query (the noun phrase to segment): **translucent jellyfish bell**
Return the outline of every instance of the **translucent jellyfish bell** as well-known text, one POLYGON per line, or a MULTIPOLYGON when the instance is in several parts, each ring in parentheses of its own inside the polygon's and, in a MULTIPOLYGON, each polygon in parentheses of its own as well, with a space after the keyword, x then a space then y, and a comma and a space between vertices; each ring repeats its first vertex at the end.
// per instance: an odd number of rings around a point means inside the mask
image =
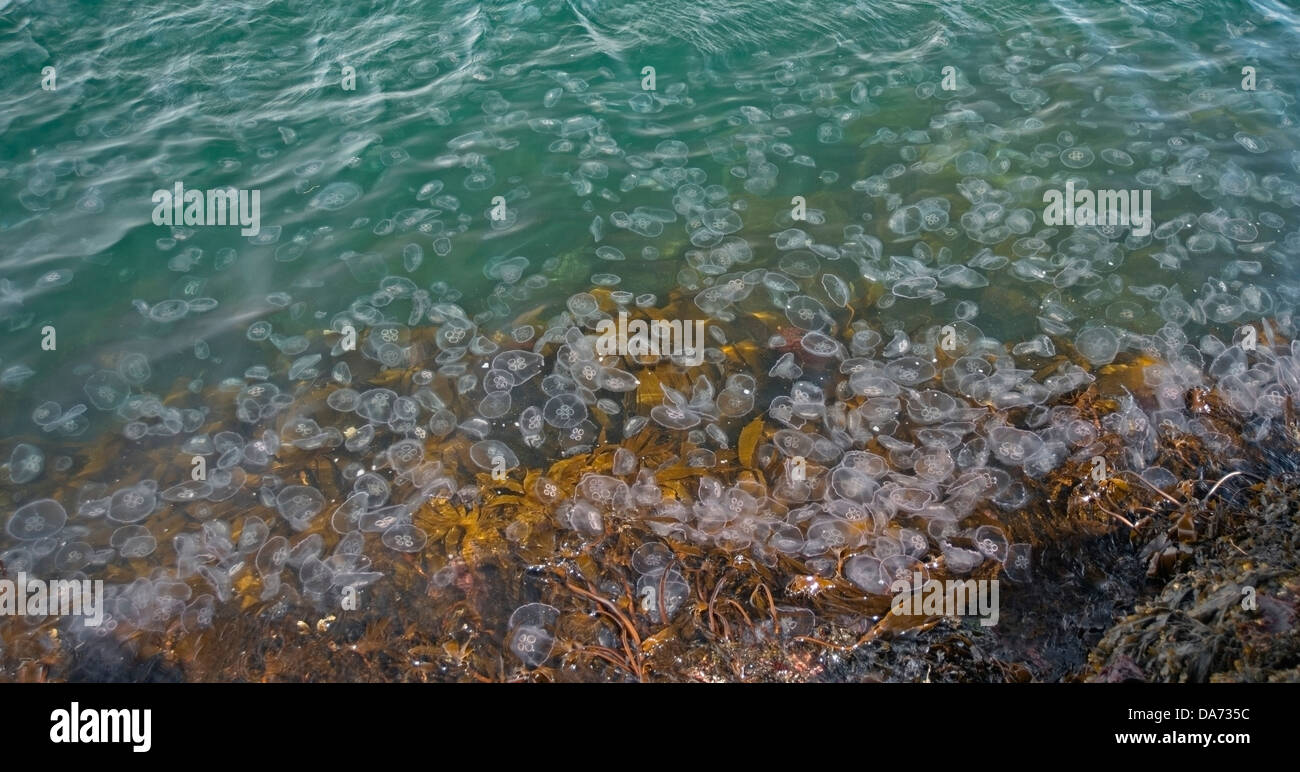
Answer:
POLYGON ((64 543, 56 552, 54 556, 54 562, 55 568, 61 571, 78 571, 90 563, 94 555, 94 549, 90 544, 80 541, 64 543))
POLYGON ((394 391, 387 389, 372 389, 361 394, 356 409, 357 414, 374 423, 381 424, 387 423, 392 417, 393 406, 397 399, 397 395, 394 391))
POLYGON ((324 507, 325 499, 322 493, 313 487, 300 485, 292 485, 283 487, 276 496, 275 502, 278 511, 290 524, 296 530, 303 530, 309 526, 312 520, 324 507))
POLYGON ((369 510, 370 498, 366 491, 356 491, 341 504, 335 510, 331 516, 331 527, 340 534, 346 534, 358 529, 361 519, 369 510))
POLYGON ((886 595, 891 593, 881 569, 881 561, 872 555, 860 554, 849 558, 844 564, 843 568, 844 576, 857 586, 869 594, 878 595, 886 595))
POLYGON ((472 445, 470 449, 470 457, 474 464, 482 469, 490 471, 498 470, 508 471, 517 467, 519 463, 517 456, 505 443, 495 440, 483 440, 472 445))
POLYGON ((519 607, 511 616, 508 623, 507 648, 528 667, 534 668, 543 664, 550 655, 554 642, 554 637, 551 631, 559 618, 559 611, 551 606, 539 603, 532 603, 519 607))
POLYGON ((666 428, 680 430, 688 429, 698 425, 701 420, 699 414, 691 410, 675 405, 664 404, 655 407, 650 410, 651 417, 655 422, 666 428))
POLYGON ((60 503, 52 499, 40 499, 20 506, 8 520, 5 531, 12 537, 22 541, 33 541, 51 536, 61 531, 67 520, 66 510, 60 503))
POLYGON ((646 614, 654 625, 665 622, 664 615, 670 620, 689 597, 690 587, 683 575, 674 568, 656 568, 642 575, 637 582, 637 605, 640 611, 646 614))
POLYGON ((426 425, 429 432, 433 437, 441 439, 445 437, 455 429, 458 421, 456 414, 447 409, 443 408, 434 411, 426 425))
POLYGON ((342 388, 331 392, 326 398, 326 404, 331 408, 339 412, 351 412, 355 410, 360 403, 360 394, 356 391, 350 388, 342 388))
POLYGON ((819 331, 808 331, 801 340, 801 345, 804 352, 812 356, 824 358, 839 357, 842 352, 842 345, 833 338, 819 331))
POLYGON ((1004 562, 1004 573, 1013 581, 1025 583, 1032 580, 1032 547, 1026 543, 1010 544, 1006 550, 1006 556, 1004 562))
POLYGON ((889 583, 890 592, 896 593, 900 591, 909 592, 914 592, 922 588, 917 583, 919 574, 919 581, 923 583, 928 577, 928 572, 924 564, 917 558, 907 554, 902 553, 886 557, 881 560, 881 570, 882 578, 889 583), (907 589, 900 589, 905 583, 907 589))
POLYGON ((328 211, 336 211, 349 205, 361 197, 362 191, 360 187, 350 182, 333 182, 326 186, 315 194, 308 203, 311 207, 328 211))
POLYGON ((142 384, 148 380, 151 374, 148 358, 142 354, 133 352, 124 355, 118 362, 118 372, 127 381, 136 385, 142 384))
POLYGON ((922 227, 923 215, 919 207, 915 206, 908 206, 897 209, 888 220, 888 227, 892 232, 901 236, 905 236, 916 233, 922 227))
POLYGON ((58 423, 63 414, 62 408, 57 402, 47 401, 40 404, 37 408, 33 410, 32 417, 33 422, 39 427, 46 428, 58 423))
POLYGON ((9 460, 9 477, 14 484, 24 484, 33 480, 40 476, 44 468, 45 455, 38 447, 26 443, 20 443, 14 447, 9 460))
POLYGON ((1095 365, 1111 364, 1118 352, 1120 343, 1115 333, 1110 328, 1099 326, 1084 329, 1076 336, 1075 346, 1079 353, 1095 365))
POLYGON ((190 309, 187 301, 176 299, 168 299, 155 304, 149 308, 148 316, 151 320, 163 323, 173 322, 186 316, 190 309))
POLYGON ((914 459, 914 470, 918 477, 933 482, 943 482, 951 475, 955 468, 955 463, 950 452, 945 448, 940 448, 921 454, 914 459))
POLYGON ((401 440, 388 448, 388 462, 398 474, 404 474, 421 463, 424 458, 424 449, 422 444, 415 440, 401 440))
POLYGON ((354 482, 353 488, 354 492, 366 493, 369 506, 381 506, 388 501, 390 490, 388 483, 381 475, 373 472, 368 472, 359 476, 354 482))
POLYGON ((633 553, 631 561, 633 569, 642 574, 658 569, 664 569, 675 560, 672 550, 662 543, 656 542, 648 542, 640 547, 633 553))
POLYGON ((130 528, 140 528, 139 532, 128 538, 123 539, 118 547, 118 552, 123 558, 132 559, 139 559, 154 553, 158 543, 152 533, 142 527, 136 526, 126 526, 130 528))
POLYGON ((897 383, 906 386, 914 386, 928 381, 934 377, 937 372, 933 364, 926 360, 915 356, 904 356, 890 362, 885 369, 885 375, 897 383))
POLYGON ((213 490, 211 483, 204 481, 189 480, 170 487, 159 494, 163 501, 184 503, 206 499, 213 490))
POLYGON ((566 304, 569 310, 576 317, 583 318, 597 311, 599 307, 598 302, 594 296, 586 292, 573 295, 568 300, 566 304))
POLYGON ((203 594, 187 607, 182 615, 182 622, 186 630, 195 631, 208 628, 212 626, 216 611, 214 597, 209 594, 203 594))
POLYGON ((920 424, 934 424, 948 419, 957 409, 957 401, 947 393, 929 389, 907 395, 907 410, 909 418, 913 421, 920 424))
POLYGON ((1008 542, 1001 528, 986 525, 978 528, 974 536, 974 542, 977 550, 986 557, 1004 562, 1007 556, 1008 542))
POLYGON ((384 531, 382 537, 383 543, 389 548, 399 552, 414 553, 423 549, 428 539, 427 534, 421 529, 411 524, 399 523, 384 531))
POLYGON ((623 476, 630 475, 636 472, 637 466, 637 459, 636 454, 626 448, 621 447, 616 450, 612 464, 611 473, 617 476, 623 476))
POLYGON ((241 554, 250 554, 259 549, 266 541, 270 534, 270 528, 264 521, 255 516, 249 516, 243 522, 236 547, 241 554))
POLYGON ((122 523, 133 523, 141 521, 147 517, 154 511, 157 501, 155 490, 143 485, 137 485, 118 490, 112 495, 108 517, 112 521, 122 523))
POLYGON ((820 330, 830 324, 831 318, 823 305, 814 298, 805 295, 793 296, 787 303, 785 310, 787 318, 795 326, 805 330, 820 330))
POLYGON ((1043 440, 1033 432, 1003 426, 992 429, 988 434, 989 445, 994 455, 1006 465, 1018 467, 1041 452, 1044 446, 1043 440))
POLYGON ((1060 152, 1059 159, 1062 165, 1070 169, 1080 169, 1091 165, 1095 159, 1095 155, 1091 149, 1085 146, 1074 146, 1066 148, 1060 152))
POLYGON ((959 575, 967 574, 982 563, 984 556, 978 551, 958 547, 946 541, 941 541, 941 546, 948 570, 959 575))
POLYGON ((738 417, 746 415, 753 410, 755 402, 754 394, 752 389, 744 390, 733 388, 729 386, 718 393, 717 404, 719 412, 725 417, 738 417))
POLYGON ((489 419, 495 419, 503 417, 511 410, 512 399, 509 391, 490 392, 477 404, 477 411, 480 416, 489 419))
POLYGON ((130 394, 130 385, 118 373, 106 370, 101 370, 89 377, 84 385, 84 389, 92 404, 100 410, 109 411, 116 409, 125 403, 130 394))
POLYGON ((500 370, 511 374, 515 381, 516 386, 529 381, 541 371, 546 362, 545 357, 530 351, 503 351, 491 360, 491 369, 500 370))
POLYGON ((542 410, 543 418, 548 425, 560 429, 569 429, 576 426, 586 420, 588 412, 586 405, 578 395, 573 393, 563 393, 555 395, 545 403, 542 410))

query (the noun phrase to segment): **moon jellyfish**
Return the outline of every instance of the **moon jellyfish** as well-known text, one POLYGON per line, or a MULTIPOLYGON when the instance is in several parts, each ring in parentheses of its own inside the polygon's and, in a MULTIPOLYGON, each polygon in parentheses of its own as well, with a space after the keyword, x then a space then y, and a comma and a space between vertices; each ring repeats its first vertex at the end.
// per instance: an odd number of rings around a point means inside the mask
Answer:
POLYGON ((202 594, 182 612, 182 623, 186 630, 195 631, 212 627, 215 615, 215 604, 214 597, 209 594, 202 594))
POLYGON ((558 429, 571 429, 586 420, 588 413, 586 405, 578 395, 571 393, 557 394, 547 401, 543 407, 543 417, 547 424, 558 429))
POLYGON ((126 380, 116 372, 107 370, 100 370, 88 378, 84 385, 84 390, 91 402, 96 408, 106 411, 114 410, 124 404, 130 395, 130 387, 126 380))
POLYGON ((1032 553, 1030 545, 1025 543, 1018 543, 1007 546, 1004 563, 1004 572, 1007 577, 1014 581, 1023 583, 1031 581, 1032 553))
POLYGON ((517 457, 511 449, 506 444, 496 440, 483 440, 472 445, 470 449, 470 457, 473 462, 482 469, 490 471, 508 471, 517 467, 519 462, 517 457))
POLYGON ((190 502, 204 499, 212 492, 212 485, 205 481, 189 480, 168 488, 160 493, 159 497, 164 501, 171 502, 190 502))
POLYGON ((356 410, 357 414, 375 424, 385 424, 392 418, 393 406, 397 399, 397 394, 390 389, 372 389, 361 394, 356 410))
POLYGON ((1008 542, 1002 530, 995 526, 986 525, 978 528, 974 535, 974 543, 977 550, 986 557, 1002 562, 1006 560, 1008 542))
POLYGON ((1234 241, 1243 242, 1253 242, 1258 235, 1258 231, 1255 225, 1244 219, 1230 219, 1223 222, 1220 227, 1221 233, 1234 241))
POLYGON ((424 449, 422 444, 415 440, 402 440, 389 447, 387 455, 389 463, 398 474, 404 474, 420 464, 424 458, 424 449))
POLYGON ((48 431, 47 426, 51 428, 59 422, 63 415, 63 409, 57 402, 51 401, 45 401, 33 410, 31 417, 34 423, 39 427, 48 431))
POLYGON ((907 206, 897 210, 889 217, 888 226, 891 231, 902 236, 906 236, 916 233, 922 226, 924 218, 921 209, 916 206, 907 206))
POLYGON ((582 292, 571 296, 566 303, 567 308, 577 317, 586 317, 599 309, 598 302, 594 296, 589 293, 582 292))
POLYGON ((150 515, 156 507, 157 499, 155 491, 149 487, 140 484, 118 490, 112 495, 107 519, 122 523, 134 523, 144 519, 150 515))
POLYGON ((659 405, 650 410, 651 418, 657 423, 667 428, 680 430, 692 428, 700 423, 700 416, 693 411, 674 405, 659 405))
POLYGON ((533 668, 538 667, 544 663, 550 655, 554 644, 554 637, 551 631, 559 618, 559 610, 551 606, 539 603, 531 603, 520 607, 513 612, 508 622, 507 646, 511 652, 523 662, 526 667, 533 668))
POLYGON ((1244 132, 1237 132, 1233 138, 1240 146, 1252 153, 1262 153, 1266 152, 1271 148, 1267 141, 1244 132))
POLYGON ((60 503, 52 499, 39 499, 20 506, 12 515, 6 525, 6 531, 11 537, 23 541, 33 541, 52 536, 62 530, 67 520, 66 510, 60 503))
POLYGON ((141 353, 127 353, 119 360, 117 369, 119 374, 128 382, 135 385, 140 385, 147 381, 151 374, 148 358, 141 353))
POLYGON ((331 392, 326 398, 326 404, 331 408, 339 412, 351 412, 356 409, 360 402, 360 394, 354 390, 349 388, 343 388, 331 392))
POLYGON ((361 188, 355 184, 348 182, 335 182, 328 185, 313 196, 309 203, 311 207, 328 211, 333 211, 341 209, 356 201, 362 194, 361 188))
POLYGON ((637 605, 640 611, 646 614, 653 624, 660 624, 672 618, 689 596, 690 592, 689 584, 681 573, 673 568, 655 568, 643 574, 637 582, 637 605))
POLYGON ((1105 148, 1100 151, 1100 156, 1105 162, 1115 166, 1128 167, 1134 165, 1134 160, 1132 156, 1126 152, 1113 148, 1105 148))
POLYGON ((94 549, 86 542, 77 541, 67 543, 60 547, 54 555, 54 566, 61 571, 77 571, 89 564, 94 556, 94 549))
POLYGON ((139 533, 123 540, 118 548, 118 552, 123 558, 132 559, 138 559, 143 558, 153 553, 158 545, 154 536, 148 530, 141 527, 139 533))
POLYGON ((243 522, 236 547, 241 554, 249 554, 259 549, 266 541, 270 534, 270 528, 264 521, 255 516, 249 516, 243 522))
POLYGON ((1119 350, 1119 339, 1110 328, 1099 326, 1084 329, 1076 336, 1075 346, 1079 353, 1095 365, 1106 365, 1113 361, 1119 350))
POLYGON ((933 364, 917 356, 905 356, 892 361, 886 366, 883 374, 895 382, 904 386, 914 386, 934 378, 937 372, 933 364))
POLYGON ((1071 169, 1079 169, 1087 167, 1093 163, 1095 156, 1092 150, 1085 146, 1073 146, 1065 149, 1061 151, 1059 157, 1061 164, 1071 169))
POLYGON ((325 502, 323 494, 313 487, 300 485, 289 485, 280 490, 275 499, 276 508, 295 530, 303 530, 309 526, 313 518, 323 509, 325 502))
POLYGON ((963 575, 973 570, 983 562, 984 557, 979 551, 962 548, 945 541, 941 541, 942 550, 947 568, 954 574, 963 575))
POLYGON ((382 540, 385 546, 395 551, 410 553, 418 552, 423 549, 428 539, 427 535, 422 529, 410 524, 396 524, 382 533, 382 540))
POLYGON ((831 317, 822 304, 812 297, 804 295, 799 295, 790 299, 786 305, 785 312, 791 324, 804 330, 819 330, 831 324, 831 317))
POLYGON ((885 595, 890 594, 890 588, 882 571, 880 560, 870 555, 860 554, 850 558, 844 563, 843 570, 844 576, 861 589, 870 594, 879 595, 885 595))
POLYGON ((20 443, 14 447, 9 460, 9 477, 14 484, 24 484, 37 478, 44 471, 45 454, 37 447, 26 443, 20 443))
POLYGON ((880 562, 880 570, 883 581, 889 582, 889 592, 894 593, 900 592, 900 585, 906 585, 901 592, 915 592, 921 589, 924 584, 917 584, 917 574, 922 583, 928 578, 928 572, 924 563, 911 555, 900 553, 883 558, 880 562))
POLYGON ((906 299, 918 299, 932 296, 936 291, 938 281, 935 277, 927 276, 917 276, 895 282, 891 288, 891 295, 906 299))
POLYGON ((832 303, 841 308, 847 307, 850 299, 851 292, 848 284, 841 277, 831 274, 824 274, 821 281, 823 288, 827 294, 832 303))
POLYGON ((187 315, 189 311, 189 304, 185 301, 177 299, 168 299, 155 304, 149 308, 148 315, 151 320, 165 323, 175 321, 187 315))
POLYGON ((992 429, 988 437, 991 450, 997 459, 1010 466, 1019 467, 1042 451, 1044 444, 1043 440, 1033 432, 1003 426, 992 429))
POLYGON ((662 543, 656 542, 647 542, 634 551, 631 560, 633 569, 642 574, 667 567, 675 559, 672 550, 662 543))
POLYGON ((477 411, 483 418, 494 419, 503 417, 510 411, 512 400, 509 391, 489 392, 478 404, 477 411))

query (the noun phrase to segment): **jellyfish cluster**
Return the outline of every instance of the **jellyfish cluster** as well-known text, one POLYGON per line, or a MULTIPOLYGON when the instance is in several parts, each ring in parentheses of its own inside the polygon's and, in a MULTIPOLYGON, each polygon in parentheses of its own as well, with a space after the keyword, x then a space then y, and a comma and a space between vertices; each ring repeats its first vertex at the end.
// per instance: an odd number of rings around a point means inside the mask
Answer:
MULTIPOLYGON (((1300 387, 1296 308, 1300 300, 1300 163, 1284 87, 1245 92, 1197 67, 1157 84, 1113 79, 1137 54, 1026 29, 974 50, 962 29, 919 62, 872 70, 837 45, 796 55, 747 50, 736 73, 701 55, 653 91, 611 64, 578 71, 392 50, 387 83, 434 83, 417 137, 363 99, 321 116, 257 117, 232 126, 247 157, 224 159, 219 171, 267 180, 261 233, 243 240, 180 225, 148 233, 160 270, 111 298, 126 319, 116 330, 61 331, 59 360, 10 334, 0 351, 3 410, 15 426, 0 446, 0 564, 38 577, 107 579, 105 623, 59 620, 69 634, 90 639, 142 631, 197 633, 252 608, 264 620, 331 612, 416 565, 438 575, 454 559, 476 560, 445 513, 535 507, 546 520, 476 520, 519 549, 506 560, 516 572, 597 552, 616 535, 640 543, 615 581, 596 585, 655 628, 671 622, 697 597, 684 564, 710 554, 791 576, 837 580, 866 602, 918 577, 997 574, 1026 587, 1034 578, 1033 538, 999 516, 1045 506, 1036 481, 1097 456, 1161 489, 1176 477, 1158 464, 1162 444, 1191 435, 1228 458, 1279 429, 1300 387), (1043 225, 1044 192, 1083 188, 1154 191, 1151 233, 1124 224, 1043 225), (598 329, 618 317, 705 324, 701 358, 682 352, 606 353, 598 329), (1209 399, 1230 411, 1233 428, 1200 409, 1209 399), (544 531, 558 548, 551 562, 536 555, 544 531)), ((128 183, 94 141, 122 134, 119 123, 88 121, 71 140, 0 167, 28 214, 94 224, 128 183)), ((45 323, 47 305, 109 271, 108 248, 82 243, 88 266, 0 276, 0 320, 26 335, 45 323)), ((495 625, 500 645, 527 669, 545 666, 564 630, 558 595, 528 599, 495 625)), ((542 45, 527 12, 491 10, 475 30, 492 47, 542 45)), ((784 630, 811 630, 814 608, 786 597, 775 612, 784 630)), ((1122 9, 1122 22, 1163 40, 1169 16, 1122 9)), ((12 250, 18 259, 62 248, 50 230, 12 250)), ((150 185, 184 166, 178 158, 154 163, 150 185)), ((622 23, 596 14, 589 30, 622 23)), ((130 118, 144 124, 154 101, 130 118)))

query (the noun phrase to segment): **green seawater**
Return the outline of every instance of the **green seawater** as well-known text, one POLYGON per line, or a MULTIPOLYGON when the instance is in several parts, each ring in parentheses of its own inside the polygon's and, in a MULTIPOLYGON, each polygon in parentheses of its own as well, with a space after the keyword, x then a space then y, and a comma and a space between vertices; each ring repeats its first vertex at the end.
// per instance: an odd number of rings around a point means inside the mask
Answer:
MULTIPOLYGON (((162 373, 212 379, 260 360, 242 336, 249 322, 266 318, 284 335, 318 327, 389 273, 424 287, 440 280, 461 291, 469 314, 493 311, 499 320, 586 288, 586 273, 615 272, 627 291, 664 293, 678 283, 700 288, 709 275, 687 275, 690 225, 681 215, 653 239, 610 225, 611 214, 641 206, 672 210, 676 175, 655 175, 657 145, 667 140, 685 143, 693 181, 722 186, 742 216, 755 267, 769 267, 776 216, 799 194, 826 215, 808 230, 818 242, 836 245, 849 224, 886 239, 885 254, 910 254, 911 243, 890 243, 888 202, 851 190, 851 184, 899 163, 939 162, 937 173, 908 172, 889 186, 907 204, 935 195, 953 200, 952 225, 969 206, 957 193, 954 159, 965 150, 1008 160, 1009 169, 984 174, 998 187, 1027 172, 1048 179, 1064 170, 1056 158, 1021 159, 1065 131, 1094 151, 1140 145, 1127 168, 1098 160, 1079 173, 1099 187, 1134 188, 1136 171, 1173 165, 1150 158, 1179 136, 1205 161, 1192 184, 1156 186, 1155 223, 1232 205, 1276 212, 1286 223, 1256 239, 1282 244, 1293 223, 1297 16, 1282 3, 1160 3, 670 2, 413 3, 5 3, 0 44, 0 325, 0 367, 26 365, 37 375, 7 397, 2 422, 25 421, 34 394, 65 401, 83 397, 73 371, 122 346, 138 347, 162 373), (230 227, 171 228, 152 224, 152 192, 180 180, 190 189, 259 189, 265 244, 254 244, 230 227), (497 282, 483 272, 492 258, 527 257, 530 274, 559 256, 563 280, 523 297, 487 296, 497 282), (218 299, 218 310, 166 325, 149 323, 134 307, 187 293, 218 299), (311 208, 312 195, 338 181, 359 186, 361 197, 338 212, 311 208), (1257 193, 1220 198, 1216 176, 1249 174, 1257 193), (752 163, 772 164, 778 174, 755 195, 743 187, 752 163), (498 194, 509 202, 510 224, 494 229, 487 213, 498 194), (871 143, 880 130, 928 132, 927 139, 871 143), (1252 154, 1232 140, 1239 131, 1262 139, 1270 150, 1252 154), (60 332, 56 352, 41 351, 39 329, 50 323, 60 332), (357 281, 341 254, 375 255, 357 281), (616 246, 628 259, 611 264, 594 257, 597 245, 616 246), (419 268, 403 270, 402 250, 412 243, 424 254, 419 268), (441 183, 444 207, 417 195, 426 183, 441 183), (944 66, 957 68, 960 91, 940 89, 944 66), (1258 90, 1241 90, 1243 66, 1257 68, 1258 90), (72 280, 46 290, 38 282, 52 271, 72 280), (55 67, 55 91, 41 90, 45 67, 55 67), (644 67, 654 67, 656 91, 642 90, 644 67), (355 68, 355 91, 343 89, 343 66, 355 68), (1035 89, 1027 106, 1012 100, 1016 89, 1035 89), (288 309, 265 301, 275 292, 289 293, 288 309), (606 232, 598 244, 589 228, 599 216, 606 232), (208 358, 193 357, 196 341, 208 344, 208 358), (964 113, 936 129, 935 117, 964 113), (1016 129, 1028 117, 1043 127, 1016 129)), ((1127 284, 1180 283, 1187 294, 1234 256, 1219 250, 1189 256, 1176 272, 1134 254, 1114 271, 1127 284)), ((1285 277, 1274 246, 1251 281, 1267 289, 1285 277)), ((983 246, 960 236, 935 240, 959 264, 983 246)), ((981 316, 1005 340, 1031 335, 981 316)), ((991 247, 1012 258, 1010 238, 991 247)))

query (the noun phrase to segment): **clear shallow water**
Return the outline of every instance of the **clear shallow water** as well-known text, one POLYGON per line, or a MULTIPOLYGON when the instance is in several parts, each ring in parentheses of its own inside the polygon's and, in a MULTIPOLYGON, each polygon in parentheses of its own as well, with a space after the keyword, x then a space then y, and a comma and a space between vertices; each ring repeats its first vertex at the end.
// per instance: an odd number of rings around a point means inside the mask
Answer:
MULTIPOLYGON (((1086 366, 1137 352, 1184 355, 1171 321, 1198 351, 1197 373, 1215 361, 1239 325, 1265 318, 1287 340, 1297 289, 1296 13, 1278 3, 760 3, 393 3, 374 8, 303 3, 245 4, 7 3, 0 59, 0 383, 1 457, 22 442, 41 450, 45 465, 32 481, 7 483, 5 517, 27 502, 52 496, 71 513, 75 539, 106 550, 118 523, 74 513, 88 482, 106 486, 82 497, 92 501, 148 478, 164 490, 189 478, 190 436, 238 432, 240 446, 270 428, 283 438, 302 414, 328 425, 319 397, 337 360, 349 360, 358 392, 380 384, 412 395, 374 367, 386 322, 402 348, 456 316, 450 303, 499 347, 521 323, 564 331, 568 298, 606 280, 683 318, 714 318, 722 340, 757 344, 760 404, 718 423, 721 434, 691 444, 720 451, 794 379, 766 374, 779 359, 767 336, 822 327, 843 345, 872 330, 842 355, 887 362, 935 348, 940 326, 962 321, 962 353, 977 352, 980 333, 1018 351, 1016 365, 1034 371, 1077 340, 1086 366), (1044 229, 1042 193, 1073 178, 1097 188, 1153 190, 1154 236, 1081 228, 1044 229), (154 226, 150 194, 181 180, 190 189, 259 189, 263 233, 249 240, 235 228, 154 226), (240 421, 234 411, 260 381, 300 400, 240 421), (345 315, 374 345, 351 357, 331 352, 345 315), (833 322, 801 327, 788 313, 811 297, 833 322), (39 427, 32 414, 48 401, 85 415, 39 427), (808 222, 791 220, 791 197, 807 199, 808 222), (495 195, 508 202, 505 222, 488 218, 495 195), (253 324, 268 323, 274 338, 249 342, 253 324), (57 89, 39 89, 45 66, 56 67, 57 89), (1256 68, 1257 90, 1242 90, 1244 66, 1256 68), (343 66, 356 68, 355 91, 342 88, 343 66), (55 351, 40 347, 47 324, 58 335, 55 351), (655 68, 655 91, 642 89, 645 66, 655 68), (946 66, 955 67, 956 90, 942 88, 946 66)), ((905 388, 949 390, 998 409, 1052 402, 1066 388, 1024 389, 1000 380, 977 395, 935 382, 900 381, 905 388)), ((225 520, 236 538, 244 515, 260 516, 296 542, 274 505, 256 509, 256 464, 239 464, 250 477, 225 520)), ((521 393, 485 436, 511 444, 529 467, 538 462, 511 421, 552 394, 521 393)), ((366 468, 435 413, 426 402, 413 426, 380 427, 372 445, 335 456, 366 468)), ((459 422, 474 415, 484 390, 463 384, 454 364, 433 382, 459 422)), ((1262 397, 1287 389, 1286 366, 1227 387, 1250 414, 1262 397)), ((428 337, 387 369, 438 368, 447 346, 428 337)), ((68 534, 34 546, 9 534, 4 546, 53 561, 68 534)), ((159 531, 150 564, 177 568, 172 525, 159 531)), ((435 477, 454 490, 473 481, 476 469, 447 467, 435 477)), ((734 358, 703 372, 717 389, 741 369, 734 358)), ((799 359, 833 404, 837 377, 799 359)), ((659 394, 624 405, 613 426, 661 401, 659 394)), ((205 546, 197 565, 235 567, 231 556, 205 546)), ((335 550, 328 500, 315 526, 335 550)), ((553 370, 557 346, 525 338, 553 370)), ((470 352, 467 371, 481 375, 488 356, 470 352)), ((225 594, 188 575, 195 593, 225 594)), ((594 397, 622 401, 622 391, 594 389, 594 397)), ((916 442, 906 418, 894 435, 916 442)), ((1135 471, 1154 460, 1139 450, 1135 471)))

